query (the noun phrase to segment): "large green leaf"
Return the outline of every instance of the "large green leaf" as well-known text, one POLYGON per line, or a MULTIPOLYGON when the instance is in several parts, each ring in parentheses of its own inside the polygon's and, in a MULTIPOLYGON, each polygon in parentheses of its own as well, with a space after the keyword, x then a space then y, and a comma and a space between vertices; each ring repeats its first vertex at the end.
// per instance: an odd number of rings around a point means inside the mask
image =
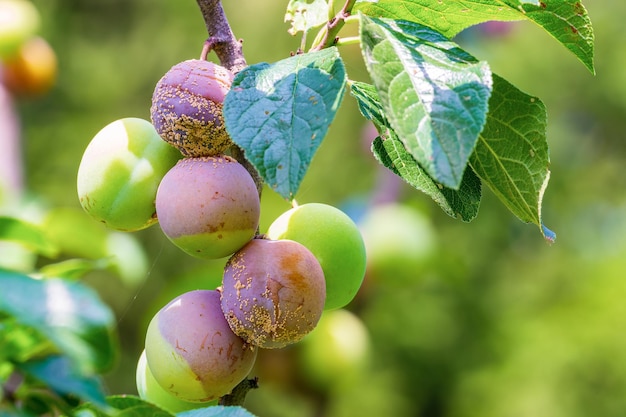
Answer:
POLYGON ((99 377, 92 375, 85 376, 80 373, 76 372, 74 364, 69 361, 66 356, 53 355, 37 360, 30 361, 19 364, 19 368, 35 378, 57 393, 64 395, 71 395, 79 398, 84 401, 92 402, 95 405, 101 407, 106 404, 102 383, 99 377))
POLYGON ((296 193, 316 150, 325 136, 342 100, 347 79, 343 63, 336 48, 328 48, 318 52, 295 55, 273 64, 263 63, 250 66, 238 73, 224 102, 223 110, 226 127, 233 141, 243 149, 246 157, 255 167, 266 183, 285 198, 292 199, 296 193))
POLYGON ((585 8, 580 0, 476 0, 454 1, 428 0, 359 0, 354 9, 370 16, 409 20, 431 27, 450 38, 472 25, 488 21, 510 21, 528 19, 539 25, 568 49, 593 73, 594 69, 593 59, 594 51, 593 45, 594 37, 590 19, 585 8))
POLYGON ((449 188, 459 189, 470 156, 485 122, 491 88, 491 72, 487 63, 478 61, 442 35, 423 25, 408 21, 370 18, 362 15, 361 28, 361 44, 367 68, 378 92, 388 121, 409 152, 432 179, 449 188))
POLYGON ((487 122, 470 161, 471 166, 478 175, 513 213, 523 221, 533 223, 539 226, 547 240, 554 241, 555 234, 545 227, 542 222, 541 211, 542 198, 549 179, 549 154, 546 133, 547 116, 544 105, 538 98, 527 95, 500 77, 494 75, 494 85, 487 122))
POLYGON ((87 375, 103 372, 111 368, 116 357, 117 346, 113 331, 115 322, 112 312, 99 298, 95 292, 78 282, 68 282, 55 278, 39 280, 12 272, 0 271, 0 311, 13 317, 20 323, 32 327, 52 341, 62 353, 68 356, 76 366, 77 371, 87 375))
POLYGON ((465 221, 470 221, 476 217, 479 208, 481 196, 481 185, 479 180, 470 168, 466 170, 459 190, 450 189, 439 184, 429 177, 409 153, 388 124, 375 88, 369 84, 354 82, 351 86, 351 93, 357 100, 362 114, 376 125, 382 136, 375 139, 372 145, 372 151, 376 159, 410 185, 431 197, 448 215, 459 218, 465 221))
POLYGON ((12 217, 0 216, 0 241, 5 240, 18 243, 38 253, 50 257, 55 257, 58 253, 58 248, 37 225, 12 217))

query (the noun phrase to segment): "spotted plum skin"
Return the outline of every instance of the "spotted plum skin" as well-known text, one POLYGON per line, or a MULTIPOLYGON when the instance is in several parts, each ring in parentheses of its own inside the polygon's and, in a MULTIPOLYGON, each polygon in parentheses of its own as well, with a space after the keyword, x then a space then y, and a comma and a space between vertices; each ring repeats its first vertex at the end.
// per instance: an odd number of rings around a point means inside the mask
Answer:
POLYGON ((163 178, 157 191, 156 200, 156 210, 161 228, 166 236, 177 246, 190 255, 204 259, 219 259, 230 255, 245 245, 256 233, 260 215, 260 201, 256 186, 252 178, 245 168, 235 160, 227 156, 218 157, 186 158, 179 161, 163 178))
POLYGON ((84 210, 94 218, 112 229, 124 231, 134 231, 146 228, 157 222, 155 203, 157 189, 162 178, 176 163, 183 156, 175 148, 162 141, 150 122, 143 119, 130 117, 117 120, 102 128, 93 138, 84 151, 77 174, 77 191, 80 203, 84 210))
POLYGON ((254 239, 229 259, 225 267, 221 291, 221 304, 224 315, 234 333, 250 343, 263 348, 280 348, 299 341, 315 327, 321 316, 324 307, 325 295, 325 280, 320 264, 308 249, 295 241, 285 240, 272 241, 263 239, 254 239))
POLYGON ((181 62, 173 66, 156 84, 152 99, 151 119, 156 129, 164 140, 179 149, 183 155, 190 157, 211 156, 223 153, 232 143, 224 125, 222 113, 222 104, 226 94, 232 85, 233 75, 223 67, 208 61, 195 59, 181 62))
POLYGON ((257 348, 247 343, 232 332, 222 313, 220 303, 220 293, 216 290, 197 290, 182 294, 171 301, 154 316, 147 329, 145 348, 147 364, 155 379, 161 387, 179 399, 190 402, 207 402, 227 394, 250 373, 257 355, 257 348))
POLYGON ((268 228, 267 235, 268 239, 288 239, 296 241, 307 247, 316 257, 320 263, 325 275, 327 292, 325 310, 331 310, 346 306, 353 300, 361 286, 364 279, 366 268, 366 252, 363 238, 357 226, 348 215, 339 209, 330 205, 319 203, 309 203, 297 206, 287 211, 277 218, 268 228))

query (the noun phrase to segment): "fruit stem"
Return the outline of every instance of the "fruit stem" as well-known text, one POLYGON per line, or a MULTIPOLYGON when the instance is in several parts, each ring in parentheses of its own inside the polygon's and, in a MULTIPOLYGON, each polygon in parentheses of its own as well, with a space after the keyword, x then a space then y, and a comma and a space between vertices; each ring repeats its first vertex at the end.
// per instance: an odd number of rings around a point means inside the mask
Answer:
POLYGON ((252 389, 258 389, 258 377, 249 379, 245 379, 233 388, 232 392, 220 398, 219 405, 228 406, 235 406, 237 405, 242 406, 245 400, 247 393, 252 389))
POLYGON ((235 74, 247 66, 242 50, 242 45, 241 41, 236 39, 229 24, 225 14, 220 0, 197 0, 197 3, 202 13, 209 36, 203 49, 203 54, 205 58, 209 51, 214 51, 223 66, 235 74))

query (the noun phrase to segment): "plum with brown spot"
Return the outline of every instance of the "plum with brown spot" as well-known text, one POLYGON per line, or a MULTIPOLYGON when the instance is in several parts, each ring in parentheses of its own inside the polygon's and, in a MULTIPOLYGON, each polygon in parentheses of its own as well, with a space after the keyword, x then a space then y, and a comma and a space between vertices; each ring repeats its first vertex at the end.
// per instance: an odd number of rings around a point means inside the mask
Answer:
POLYGON ((313 254, 301 244, 291 240, 276 240, 254 239, 230 258, 225 267, 222 285, 221 303, 223 312, 233 332, 251 344, 264 348, 280 348, 299 341, 315 327, 324 309, 326 291, 324 275, 321 266, 313 254))
POLYGON ((173 66, 157 83, 152 97, 151 120, 161 137, 167 142, 178 148, 183 155, 191 157, 211 156, 223 153, 232 143, 224 125, 222 111, 223 101, 232 84, 233 76, 226 68, 205 60, 192 59, 181 62, 173 66))
POLYGON ((218 259, 231 255, 253 238, 259 225, 260 209, 260 199, 254 181, 246 169, 233 158, 226 156, 219 157, 185 158, 179 161, 162 179, 156 194, 156 211, 162 231, 174 244, 190 255, 205 259, 218 259))
POLYGON ((145 353, 148 366, 158 384, 169 393, 180 399, 190 402, 207 402, 227 394, 250 373, 256 359, 257 349, 243 340, 232 332, 222 313, 220 302, 220 293, 216 290, 197 290, 182 294, 171 301, 154 316, 149 325, 146 336, 145 353))

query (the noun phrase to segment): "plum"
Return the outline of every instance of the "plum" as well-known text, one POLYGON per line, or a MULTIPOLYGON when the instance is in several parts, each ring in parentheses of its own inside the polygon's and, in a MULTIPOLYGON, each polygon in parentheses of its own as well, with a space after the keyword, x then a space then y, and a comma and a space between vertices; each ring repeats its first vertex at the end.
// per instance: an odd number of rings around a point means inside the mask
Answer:
POLYGON ((294 241, 286 240, 273 241, 262 239, 253 239, 229 259, 225 267, 221 291, 221 303, 224 314, 234 333, 250 343, 263 348, 280 348, 298 341, 315 327, 322 313, 325 299, 325 282, 322 269, 314 255, 304 246, 294 241))
POLYGON ((320 203, 309 203, 297 206, 287 211, 277 218, 269 227, 267 237, 274 240, 281 239, 288 239, 296 241, 304 245, 316 256, 322 267, 326 281, 326 298, 325 309, 330 310, 346 306, 354 298, 361 286, 364 279, 366 268, 366 251, 364 242, 358 227, 347 214, 333 206, 320 203))
POLYGON ((163 178, 158 188, 156 199, 156 210, 161 228, 166 236, 177 246, 190 255, 205 259, 216 259, 228 256, 245 245, 256 233, 258 227, 260 214, 260 199, 254 181, 246 169, 233 158, 226 156, 215 156, 198 158, 185 158, 179 161, 163 178))
POLYGON ((137 391, 140 397, 144 400, 152 403, 172 413, 176 413, 217 404, 217 400, 213 400, 208 402, 189 402, 178 398, 160 386, 156 380, 147 364, 146 354, 144 349, 138 361, 136 371, 136 379, 137 391))
POLYGON ((192 157, 217 155, 223 153, 232 143, 224 125, 222 113, 222 103, 232 83, 233 74, 223 67, 205 60, 192 59, 174 65, 157 83, 152 97, 151 120, 162 138, 176 147, 186 156, 192 157))
POLYGON ((257 348, 249 344, 233 333, 223 315, 220 303, 220 293, 216 290, 194 290, 178 296, 160 310, 152 319, 147 330, 145 346, 147 365, 155 379, 161 387, 179 399, 190 402, 207 402, 230 393, 235 386, 247 377, 253 366, 257 355, 257 348))
POLYGON ((162 141, 150 122, 143 119, 130 117, 117 120, 107 125, 96 134, 84 151, 77 174, 77 191, 80 203, 84 210, 94 218, 112 229, 124 231, 134 231, 143 229, 157 222, 155 203, 157 189, 162 178, 176 163, 183 156, 175 148, 162 141))

